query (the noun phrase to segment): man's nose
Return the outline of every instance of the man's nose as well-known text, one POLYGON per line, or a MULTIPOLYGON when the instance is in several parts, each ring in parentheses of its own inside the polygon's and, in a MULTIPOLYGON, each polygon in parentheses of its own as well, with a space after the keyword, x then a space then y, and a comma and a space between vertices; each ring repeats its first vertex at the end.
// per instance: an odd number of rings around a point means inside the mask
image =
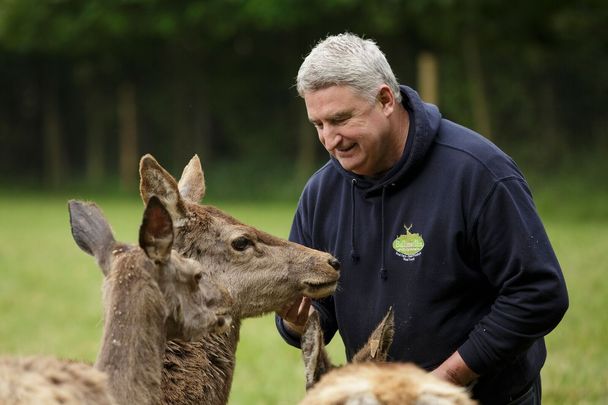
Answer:
POLYGON ((320 135, 322 139, 322 143, 327 150, 332 150, 336 148, 342 139, 341 135, 338 134, 333 126, 324 126, 324 127, 320 135))

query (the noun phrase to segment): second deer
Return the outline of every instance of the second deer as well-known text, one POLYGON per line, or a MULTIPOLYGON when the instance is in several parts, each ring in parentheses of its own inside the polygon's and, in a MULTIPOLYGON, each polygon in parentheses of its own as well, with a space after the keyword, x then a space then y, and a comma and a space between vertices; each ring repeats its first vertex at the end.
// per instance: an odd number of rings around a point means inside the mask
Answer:
POLYGON ((337 367, 332 364, 325 350, 324 339, 317 311, 312 312, 307 322, 301 341, 302 353, 306 371, 306 382, 307 394, 299 405, 330 405, 353 404, 380 405, 472 405, 477 403, 470 399, 465 389, 441 380, 411 363, 386 363, 394 334, 394 316, 391 308, 373 332, 364 347, 357 352, 350 363, 342 367, 337 367))

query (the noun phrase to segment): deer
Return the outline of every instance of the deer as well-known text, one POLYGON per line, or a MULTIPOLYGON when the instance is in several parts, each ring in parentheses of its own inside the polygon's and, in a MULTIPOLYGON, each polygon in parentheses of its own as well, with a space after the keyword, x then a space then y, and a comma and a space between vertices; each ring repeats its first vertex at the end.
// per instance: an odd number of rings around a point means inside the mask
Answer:
POLYGON ((394 318, 393 309, 389 308, 388 312, 370 336, 367 342, 352 358, 352 362, 340 367, 333 365, 325 349, 323 334, 318 313, 313 310, 307 321, 301 340, 302 355, 305 367, 307 393, 298 405, 336 405, 347 404, 380 405, 473 405, 477 402, 472 400, 465 389, 442 380, 411 363, 388 362, 389 358, 388 353, 394 337, 394 318))
POLYGON ((182 256, 172 249, 174 238, 172 221, 167 211, 157 198, 151 198, 145 208, 139 235, 139 247, 116 242, 110 227, 101 211, 95 204, 73 200, 68 203, 72 235, 77 245, 85 252, 95 257, 104 276, 103 289, 104 325, 101 346, 94 365, 46 356, 33 356, 22 358, 0 357, 0 402, 16 404, 160 404, 162 363, 167 339, 181 339, 186 341, 200 338, 210 332, 222 334, 227 332, 231 321, 226 309, 231 299, 227 291, 215 282, 200 263, 182 256))
POLYGON ((208 335, 199 341, 189 342, 169 341, 166 349, 162 382, 163 402, 167 404, 227 404, 235 366, 235 355, 238 342, 241 320, 277 311, 302 295, 314 298, 326 297, 335 291, 339 278, 339 261, 329 253, 316 250, 276 237, 243 223, 216 207, 200 203, 206 192, 205 178, 198 155, 194 155, 184 169, 179 181, 161 166, 152 155, 148 154, 140 159, 140 194, 144 203, 153 196, 159 198, 167 208, 173 221, 176 236, 175 247, 181 254, 199 261, 226 287, 234 300, 229 312, 233 320, 229 335, 208 335))

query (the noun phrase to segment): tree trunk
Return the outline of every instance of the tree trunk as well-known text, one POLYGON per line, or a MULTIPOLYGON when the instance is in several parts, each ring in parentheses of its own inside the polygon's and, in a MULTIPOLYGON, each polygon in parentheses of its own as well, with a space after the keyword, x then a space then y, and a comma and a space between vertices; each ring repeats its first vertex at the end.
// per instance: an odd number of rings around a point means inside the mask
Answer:
POLYGON ((196 152, 203 163, 211 157, 211 114, 208 99, 208 88, 205 84, 207 79, 204 72, 205 64, 180 48, 172 47, 166 51, 169 64, 166 69, 171 72, 170 85, 170 92, 172 99, 172 153, 171 157, 173 165, 176 169, 182 167, 196 152))
POLYGON ((481 57, 477 38, 475 33, 469 31, 464 34, 463 43, 463 52, 471 101, 474 125, 474 129, 490 140, 493 136, 492 132, 491 119, 488 108, 488 101, 486 95, 484 73, 481 61, 481 57))
POLYGON ((97 185, 101 183, 105 176, 106 149, 105 148, 109 117, 106 100, 103 96, 103 88, 99 84, 90 66, 82 66, 77 72, 76 79, 80 84, 84 106, 85 121, 86 125, 85 166, 86 179, 89 184, 97 185))
POLYGON ((418 88, 421 98, 426 102, 437 105, 439 104, 439 100, 438 89, 439 85, 438 66, 437 60, 434 54, 427 51, 419 53, 417 60, 418 82, 418 88))
MULTIPOLYGON (((190 153, 191 145, 188 145, 188 138, 193 136, 190 115, 187 110, 192 108, 192 101, 188 100, 185 81, 188 81, 181 71, 180 66, 175 66, 178 72, 174 72, 174 76, 171 80, 172 113, 171 116, 171 135, 172 151, 171 156, 172 166, 176 171, 178 167, 183 167, 187 157, 190 153)), ((174 64, 179 65, 179 61, 174 64)))
POLYGON ((48 186, 55 188, 61 184, 65 177, 65 155, 63 142, 61 118, 58 105, 59 107, 58 87, 55 78, 50 77, 44 94, 43 115, 43 132, 44 180, 48 186))
POLYGON ((542 147, 536 152, 543 156, 539 156, 542 160, 551 161, 554 157, 567 156, 568 148, 566 144, 566 139, 562 135, 559 122, 559 115, 557 112, 557 105, 552 82, 548 79, 541 79, 540 88, 540 96, 538 100, 540 103, 539 113, 540 112, 539 122, 540 126, 540 133, 538 138, 542 147))
POLYGON ((208 101, 209 100, 207 92, 200 89, 196 93, 194 97, 193 103, 195 107, 193 113, 192 122, 193 120, 193 130, 192 143, 188 160, 194 153, 198 153, 200 158, 203 163, 212 158, 213 157, 211 140, 212 134, 212 125, 211 114, 208 101))
POLYGON ((129 190, 135 186, 138 173, 138 148, 136 91, 134 83, 127 81, 121 84, 118 88, 118 118, 119 140, 119 172, 121 184, 124 190, 129 190))
POLYGON ((211 157, 211 115, 206 92, 201 88, 188 87, 192 80, 201 80, 199 76, 195 79, 184 74, 173 79, 172 90, 173 105, 172 124, 172 161, 175 168, 180 168, 196 153, 203 162, 211 157))
POLYGON ((297 153, 296 160, 296 176, 298 182, 306 181, 310 177, 316 166, 316 152, 318 139, 312 126, 308 119, 306 110, 301 99, 298 97, 293 103, 292 116, 296 118, 297 153))

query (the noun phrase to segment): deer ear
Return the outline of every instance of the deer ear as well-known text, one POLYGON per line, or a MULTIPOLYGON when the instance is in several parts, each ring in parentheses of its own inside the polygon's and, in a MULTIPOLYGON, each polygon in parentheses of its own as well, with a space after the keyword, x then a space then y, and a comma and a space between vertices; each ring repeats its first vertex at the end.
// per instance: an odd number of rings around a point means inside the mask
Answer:
POLYGON ((140 172, 140 195, 145 204, 152 196, 156 196, 162 203, 173 219, 177 219, 186 215, 186 210, 184 202, 180 194, 177 183, 173 177, 160 165, 152 155, 146 154, 141 158, 139 170, 140 172))
POLYGON ((394 334, 394 314, 393 309, 391 306, 387 312, 387 313, 370 336, 367 342, 353 357, 352 362, 356 363, 368 361, 383 362, 387 360, 389 350, 393 340, 394 334))
POLYGON ((178 183, 178 188, 182 197, 192 202, 197 203, 205 196, 205 190, 206 192, 204 173, 198 155, 195 154, 188 164, 184 168, 182 175, 178 183))
POLYGON ((170 259, 174 236, 173 231, 173 224, 170 216, 168 212, 160 201, 156 196, 152 196, 149 201, 144 212, 142 223, 140 227, 139 238, 139 244, 149 258, 157 262, 165 263, 170 259))
POLYGON ((310 314, 306 324, 304 332, 301 337, 301 347, 303 359, 305 367, 306 387, 307 390, 316 384, 322 376, 328 372, 333 367, 325 349, 323 333, 318 312, 315 310, 310 314))
POLYGON ((394 335, 394 311, 391 305, 387 313, 372 335, 373 337, 377 337, 379 341, 379 345, 378 350, 375 357, 378 361, 386 361, 388 357, 388 353, 393 341, 394 335))
POLYGON ((104 274, 107 275, 109 268, 111 251, 115 241, 111 228, 101 210, 93 203, 74 200, 69 200, 68 207, 70 220, 71 232, 75 242, 83 251, 95 257, 104 274))

